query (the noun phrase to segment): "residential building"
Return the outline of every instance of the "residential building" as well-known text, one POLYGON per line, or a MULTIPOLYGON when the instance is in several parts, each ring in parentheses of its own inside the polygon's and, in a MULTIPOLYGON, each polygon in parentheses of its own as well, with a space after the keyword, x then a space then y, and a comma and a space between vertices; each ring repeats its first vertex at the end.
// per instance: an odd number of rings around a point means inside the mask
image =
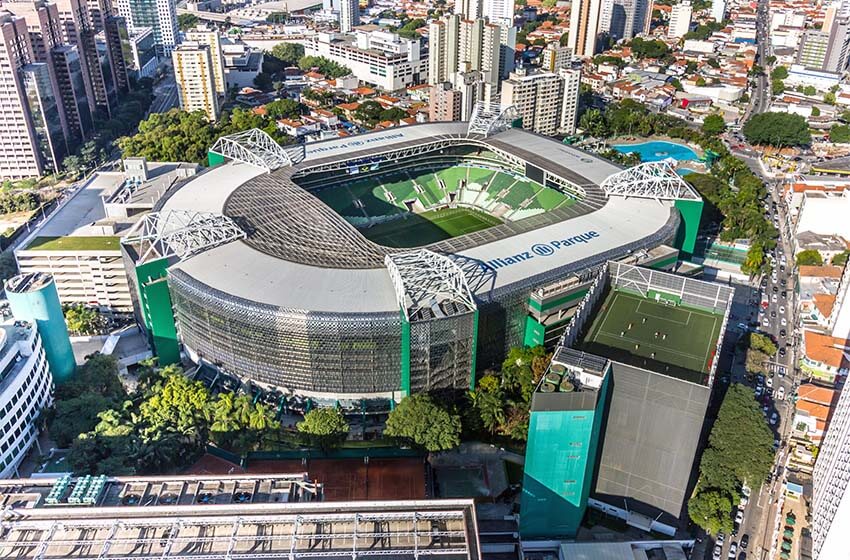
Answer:
POLYGON ((105 312, 127 314, 133 311, 131 288, 127 278, 120 245, 120 236, 153 207, 156 201, 175 183, 196 173, 198 165, 182 163, 148 163, 142 158, 132 158, 124 161, 125 172, 95 172, 57 211, 24 239, 15 255, 21 273, 48 273, 53 276, 61 303, 94 306, 105 312))
POLYGON ((227 91, 227 85, 225 79, 224 60, 223 56, 221 35, 217 29, 206 25, 202 25, 185 33, 185 40, 187 41, 209 46, 210 55, 213 73, 215 89, 219 96, 224 96, 227 91))
POLYGON ((615 41, 630 39, 636 35, 647 32, 651 18, 651 0, 604 0, 600 22, 600 31, 607 33, 609 37, 615 41))
POLYGON ((420 41, 404 39, 393 33, 380 30, 377 26, 361 26, 351 34, 326 33, 321 32, 304 40, 305 53, 310 56, 322 56, 349 68, 359 80, 389 91, 397 91, 422 82, 425 78, 427 71, 426 61, 420 55, 420 41))
POLYGON ((429 98, 429 121, 465 121, 469 119, 476 102, 491 98, 489 92, 492 88, 484 80, 483 75, 480 71, 470 70, 455 73, 452 80, 431 86, 429 98))
POLYGON ((541 54, 542 58, 541 69, 550 72, 557 72, 562 68, 568 67, 571 61, 572 53, 569 47, 562 47, 559 42, 550 42, 543 50, 541 54))
POLYGON ((523 128, 545 135, 566 134, 574 134, 581 76, 580 70, 562 68, 557 72, 530 72, 525 69, 516 69, 502 85, 501 100, 502 106, 514 105, 522 118, 523 128))
POLYGON ((841 393, 816 460, 813 479, 812 527, 813 555, 814 560, 828 560, 845 557, 850 547, 850 534, 847 530, 850 525, 850 392, 846 385, 841 393))
MULTIPOLYGON (((45 351, 35 323, 22 321, 0 326, 0 406, 0 479, 9 479, 19 476, 18 467, 37 441, 39 432, 38 426, 43 423, 43 414, 53 403, 53 378, 45 355, 45 351)), ((7 286, 16 281, 17 277, 7 281, 7 286)))
POLYGON ((809 329, 803 331, 801 349, 800 369, 807 375, 829 384, 835 383, 837 378, 845 378, 850 370, 850 349, 846 340, 809 329))
POLYGON ((515 5, 514 0, 484 0, 483 5, 483 17, 488 18, 490 22, 502 24, 503 22, 507 22, 508 26, 513 27, 515 5))
POLYGON ((179 36, 175 0, 119 0, 116 4, 119 15, 124 18, 129 29, 134 30, 142 28, 148 28, 152 29, 158 57, 167 57, 179 42, 179 36))
POLYGON ((836 390, 811 383, 802 383, 797 390, 797 400, 795 404, 795 414, 793 422, 794 435, 805 439, 816 445, 820 445, 826 430, 839 394, 836 390))
POLYGON ((850 61, 850 17, 844 17, 842 16, 835 19, 829 32, 829 43, 827 51, 825 63, 822 69, 828 72, 841 73, 846 70, 850 61))
POLYGON ((795 63, 803 66, 808 69, 823 70, 827 59, 827 53, 829 46, 829 33, 813 29, 808 29, 804 33, 801 39, 799 51, 798 49, 795 63))
POLYGON ((481 0, 456 0, 454 4, 454 14, 458 15, 465 19, 476 19, 482 17, 483 6, 481 0))
POLYGON ((353 31, 354 27, 360 25, 359 0, 340 0, 340 10, 339 15, 340 31, 343 33, 347 33, 353 31))
POLYGON ((580 57, 590 57, 596 54, 599 48, 599 40, 602 9, 602 0, 574 0, 571 9, 570 25, 568 35, 568 46, 574 55, 580 57))
POLYGON ((679 39, 689 31, 692 17, 692 6, 690 0, 682 0, 681 2, 673 6, 671 10, 668 28, 667 37, 671 39, 679 39))
POLYGON ((430 23, 429 29, 429 66, 428 83, 433 85, 452 80, 453 75, 458 72, 472 70, 481 72, 486 83, 491 84, 494 92, 499 85, 502 29, 499 25, 492 24, 481 18, 471 20, 462 18, 458 15, 452 15, 430 23))
POLYGON ((240 90, 245 87, 253 87, 254 79, 262 70, 264 55, 262 50, 249 46, 241 41, 237 42, 226 40, 221 43, 224 66, 224 80, 226 88, 240 90))
POLYGON ((218 95, 215 85, 215 78, 211 51, 210 46, 186 41, 172 50, 172 57, 175 77, 181 109, 188 111, 203 110, 210 121, 217 121, 220 114, 220 109, 218 95))
POLYGON ((129 50, 128 70, 136 79, 154 76, 158 65, 158 59, 156 53, 153 31, 151 28, 139 28, 128 32, 128 39, 127 43, 129 50))
POLYGON ((711 9, 711 14, 713 18, 716 22, 720 22, 724 21, 725 12, 726 8, 726 0, 712 0, 711 9))

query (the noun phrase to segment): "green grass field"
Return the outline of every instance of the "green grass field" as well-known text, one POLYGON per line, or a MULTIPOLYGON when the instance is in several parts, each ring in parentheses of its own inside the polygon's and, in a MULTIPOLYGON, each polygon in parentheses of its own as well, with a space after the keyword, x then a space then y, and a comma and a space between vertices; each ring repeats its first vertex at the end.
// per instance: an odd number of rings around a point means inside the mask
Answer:
POLYGON ((406 218, 377 225, 361 230, 365 237, 375 242, 388 247, 400 248, 417 247, 488 228, 501 223, 500 219, 478 211, 465 208, 455 208, 451 209, 440 209, 411 215, 406 218))
POLYGON ((722 316, 707 311, 685 306, 669 306, 626 291, 612 290, 607 296, 582 343, 583 350, 615 360, 699 383, 704 383, 704 376, 709 370, 712 356, 722 323, 722 316))

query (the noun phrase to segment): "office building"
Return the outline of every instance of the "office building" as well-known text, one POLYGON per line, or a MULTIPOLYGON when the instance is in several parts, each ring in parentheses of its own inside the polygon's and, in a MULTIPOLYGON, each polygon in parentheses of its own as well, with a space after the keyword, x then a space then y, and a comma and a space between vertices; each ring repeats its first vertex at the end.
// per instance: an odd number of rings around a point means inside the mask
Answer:
POLYGON ((139 28, 128 32, 128 37, 127 44, 129 49, 128 72, 132 74, 136 79, 154 76, 158 65, 158 59, 156 53, 153 31, 151 28, 139 28))
POLYGON ((833 413, 815 463, 813 479, 812 528, 813 556, 814 560, 828 560, 845 557, 850 547, 850 534, 847 530, 850 525, 850 392, 845 384, 833 413))
POLYGON ((428 82, 433 85, 452 80, 453 75, 458 72, 472 70, 481 72, 485 81, 495 89, 499 85, 502 45, 501 37, 502 29, 499 25, 492 24, 481 18, 472 20, 464 19, 458 15, 452 15, 431 23, 429 27, 429 67, 428 82))
POLYGON ((74 374, 76 364, 57 290, 53 278, 50 274, 38 272, 39 273, 22 273, 8 280, 5 285, 6 293, 12 313, 16 319, 27 321, 36 327, 41 338, 47 362, 57 383, 65 382, 74 374))
POLYGON ((574 134, 581 72, 577 70, 562 68, 557 72, 530 72, 525 69, 519 69, 511 73, 510 77, 502 83, 501 106, 514 105, 522 118, 523 128, 545 135, 574 134))
POLYGON ((682 37, 689 31, 692 17, 692 6, 690 0, 683 0, 672 7, 668 24, 667 38, 671 39, 678 39, 682 37))
POLYGON ((44 420, 42 414, 53 402, 53 381, 49 365, 46 358, 42 340, 35 325, 20 319, 13 323, 0 326, 0 404, 0 480, 19 476, 18 467, 34 445, 37 445, 39 426, 44 420))
POLYGON ((339 17, 340 29, 341 33, 348 33, 353 31, 354 27, 360 25, 360 9, 358 0, 341 0, 340 5, 339 17))
POLYGON ((827 54, 829 47, 829 33, 813 29, 808 29, 803 34, 800 43, 800 47, 797 52, 796 63, 801 65, 808 69, 822 70, 825 66, 827 54))
POLYGON ((363 26, 350 34, 319 33, 304 40, 305 54, 309 56, 322 56, 349 68, 358 79, 387 91, 397 91, 422 82, 427 71, 426 62, 420 55, 420 44, 418 40, 408 40, 393 33, 381 30, 373 26, 369 27, 363 26))
POLYGON ((590 57, 597 53, 599 48, 600 31, 602 10, 602 0, 574 0, 571 10, 570 25, 568 36, 568 46, 576 57, 590 57))
POLYGON ((179 35, 175 0, 119 0, 116 4, 117 12, 125 21, 128 29, 133 30, 144 28, 149 28, 153 31, 154 41, 158 57, 168 57, 179 41, 179 35))
POLYGON ((474 70, 470 70, 463 72, 457 72, 450 81, 432 85, 429 100, 429 121, 468 121, 476 103, 490 98, 491 86, 484 81, 482 72, 474 70))
POLYGON ((23 77, 22 69, 32 63, 33 58, 26 21, 22 18, 16 16, 4 10, 0 15, 0 69, 0 100, 5 108, 0 115, 0 179, 17 179, 40 176, 46 171, 54 168, 54 154, 38 136, 31 111, 40 104, 29 99, 27 89, 32 90, 32 81, 23 77))
POLYGON ((60 170, 63 159, 68 153, 64 132, 60 116, 60 108, 47 64, 43 63, 33 63, 23 66, 20 70, 20 77, 28 112, 31 120, 31 133, 35 139, 39 151, 47 168, 53 170, 60 170))
POLYGON ((711 14, 716 22, 720 22, 724 21, 726 6, 726 0, 712 0, 711 9, 711 14))
POLYGON ((177 85, 180 107, 187 111, 203 111, 211 122, 219 119, 220 111, 218 95, 215 84, 216 80, 214 72, 212 54, 209 45, 186 41, 172 51, 172 56, 175 79, 177 85))
POLYGON ((227 88, 239 90, 245 87, 252 87, 256 76, 262 71, 264 52, 258 48, 252 47, 240 41, 224 40, 222 44, 222 50, 224 74, 224 81, 227 88))
POLYGON ((542 58, 541 69, 548 72, 558 72, 561 68, 565 68, 569 66, 572 57, 572 53, 569 47, 562 47, 559 42, 551 42, 542 50, 542 58))
POLYGON ((847 68, 850 61, 850 17, 838 16, 834 20, 829 33, 829 41, 824 65, 822 69, 828 72, 843 73, 847 68))
POLYGON ((212 64, 215 90, 220 96, 224 96, 227 91, 227 85, 225 79, 224 61, 221 36, 218 30, 210 26, 202 25, 185 33, 185 37, 186 41, 209 46, 210 55, 212 64))

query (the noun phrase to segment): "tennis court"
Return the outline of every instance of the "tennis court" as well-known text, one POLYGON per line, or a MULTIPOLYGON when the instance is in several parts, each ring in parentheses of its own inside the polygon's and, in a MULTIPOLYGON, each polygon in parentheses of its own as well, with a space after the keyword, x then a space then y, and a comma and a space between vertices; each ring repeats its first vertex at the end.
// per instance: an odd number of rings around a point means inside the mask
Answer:
POLYGON ((699 382, 709 370, 722 322, 722 317, 709 311, 681 305, 667 304, 632 293, 620 290, 611 290, 596 317, 583 343, 583 350, 622 362, 699 382))
POLYGON ((407 216, 406 218, 380 224, 361 230, 365 237, 384 246, 398 248, 417 247, 488 228, 501 223, 500 219, 481 212, 465 208, 454 208, 452 209, 440 209, 407 216))

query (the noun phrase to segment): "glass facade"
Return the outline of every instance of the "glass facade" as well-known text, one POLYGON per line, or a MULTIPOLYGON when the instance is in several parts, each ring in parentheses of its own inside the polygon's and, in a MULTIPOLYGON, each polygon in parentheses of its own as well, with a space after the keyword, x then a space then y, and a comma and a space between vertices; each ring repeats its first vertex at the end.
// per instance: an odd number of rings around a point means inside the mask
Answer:
POLYGON ((45 167, 54 171, 58 170, 62 160, 67 154, 57 101, 54 95, 49 73, 48 65, 44 63, 32 63, 21 68, 20 73, 30 115, 33 125, 32 131, 36 138, 39 152, 45 167))

